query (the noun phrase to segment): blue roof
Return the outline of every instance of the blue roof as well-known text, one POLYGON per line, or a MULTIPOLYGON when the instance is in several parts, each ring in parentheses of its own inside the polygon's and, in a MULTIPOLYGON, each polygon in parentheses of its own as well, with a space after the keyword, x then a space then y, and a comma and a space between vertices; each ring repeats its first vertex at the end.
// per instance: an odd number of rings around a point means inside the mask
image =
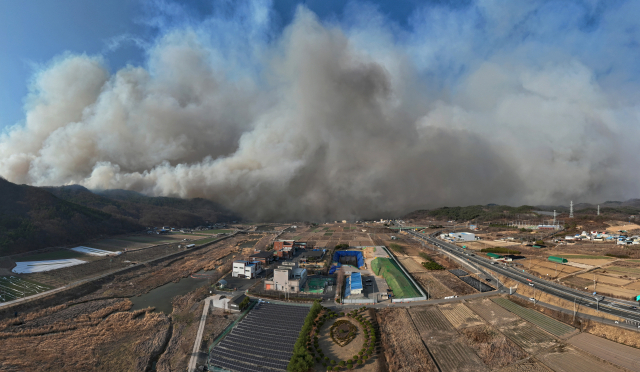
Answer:
POLYGON ((355 289, 363 289, 361 274, 359 272, 355 272, 351 274, 350 287, 352 290, 355 289))

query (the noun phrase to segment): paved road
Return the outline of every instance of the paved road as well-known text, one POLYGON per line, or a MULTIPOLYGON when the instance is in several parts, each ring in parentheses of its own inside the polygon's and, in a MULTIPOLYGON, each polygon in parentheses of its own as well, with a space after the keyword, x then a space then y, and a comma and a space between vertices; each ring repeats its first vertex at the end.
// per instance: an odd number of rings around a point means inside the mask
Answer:
POLYGON ((202 315, 201 316, 199 325, 196 337, 194 344, 192 353, 188 367, 188 372, 194 372, 196 368, 196 364, 198 359, 202 337, 210 305, 214 296, 210 296, 205 299, 205 301, 202 315))
MULTIPOLYGON (((526 285, 531 285, 539 290, 572 302, 574 301, 579 305, 586 306, 621 318, 633 323, 640 328, 640 311, 630 309, 629 306, 637 306, 636 302, 607 298, 600 296, 596 297, 591 294, 577 290, 572 289, 557 283, 544 280, 524 272, 516 268, 492 263, 491 261, 467 252, 455 245, 435 238, 436 233, 428 235, 412 231, 408 232, 418 239, 425 242, 436 246, 446 253, 468 263, 476 266, 481 269, 491 270, 499 274, 526 285)), ((481 270, 485 275, 489 275, 486 271, 481 270)))

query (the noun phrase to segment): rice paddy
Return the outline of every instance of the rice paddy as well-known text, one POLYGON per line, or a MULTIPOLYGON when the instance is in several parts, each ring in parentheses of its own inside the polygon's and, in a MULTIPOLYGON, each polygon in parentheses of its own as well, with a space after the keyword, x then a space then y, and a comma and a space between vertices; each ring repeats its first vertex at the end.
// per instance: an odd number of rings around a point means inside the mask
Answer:
POLYGON ((53 287, 19 278, 14 276, 5 276, 0 278, 0 302, 5 302, 10 301, 46 291, 52 289, 53 287))

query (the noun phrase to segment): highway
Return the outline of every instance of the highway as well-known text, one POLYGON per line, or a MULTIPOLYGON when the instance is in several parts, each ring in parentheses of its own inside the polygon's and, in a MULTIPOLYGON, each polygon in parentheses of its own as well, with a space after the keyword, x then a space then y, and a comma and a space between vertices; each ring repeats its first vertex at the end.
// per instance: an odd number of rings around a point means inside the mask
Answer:
MULTIPOLYGON (((597 296, 567 287, 560 284, 541 279, 514 267, 508 266, 503 266, 492 261, 478 256, 473 253, 467 252, 458 246, 433 237, 439 233, 428 235, 412 231, 407 231, 412 235, 418 239, 427 243, 434 245, 446 253, 459 258, 477 267, 487 269, 525 285, 530 285, 536 289, 541 291, 580 305, 589 307, 618 317, 636 325, 640 329, 640 310, 629 308, 633 306, 639 305, 634 302, 608 298, 601 296, 597 296)), ((479 271, 487 277, 489 275, 482 270, 479 271)))

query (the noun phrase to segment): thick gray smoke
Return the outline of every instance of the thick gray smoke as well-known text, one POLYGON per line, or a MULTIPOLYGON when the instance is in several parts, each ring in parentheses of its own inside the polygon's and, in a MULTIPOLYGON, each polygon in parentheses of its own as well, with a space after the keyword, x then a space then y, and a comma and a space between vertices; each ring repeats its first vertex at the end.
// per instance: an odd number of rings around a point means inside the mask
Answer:
POLYGON ((410 30, 402 30, 368 5, 352 3, 345 22, 324 23, 302 6, 282 33, 273 31, 270 4, 250 3, 238 7, 235 14, 170 26, 148 51, 146 66, 130 66, 110 74, 101 58, 82 55, 62 55, 35 76, 27 102, 25 121, 5 132, 0 139, 0 175, 13 182, 40 185, 80 184, 92 189, 126 188, 152 195, 210 198, 256 220, 335 219, 389 215, 426 207, 480 203, 557 203, 638 197, 638 159, 634 152, 638 136, 637 57, 627 49, 627 40, 615 41, 626 25, 635 22, 633 3, 602 11, 600 5, 576 5, 560 12, 546 2, 536 5, 527 0, 512 9, 481 0, 463 9, 418 8, 410 20, 410 30), (597 18, 596 30, 585 30, 581 22, 589 16, 597 18), (599 47, 609 45, 606 56, 599 47))

